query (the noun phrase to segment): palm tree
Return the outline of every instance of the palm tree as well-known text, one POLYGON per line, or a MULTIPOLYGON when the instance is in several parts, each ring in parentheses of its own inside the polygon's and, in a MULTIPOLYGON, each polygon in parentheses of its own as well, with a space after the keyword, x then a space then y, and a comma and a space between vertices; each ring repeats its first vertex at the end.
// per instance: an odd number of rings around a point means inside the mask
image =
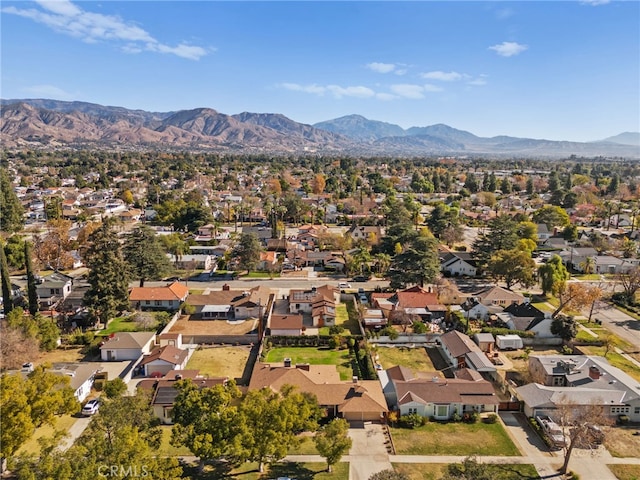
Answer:
POLYGON ((579 264, 585 274, 590 274, 594 273, 596 264, 595 259, 591 256, 587 256, 584 261, 579 264))

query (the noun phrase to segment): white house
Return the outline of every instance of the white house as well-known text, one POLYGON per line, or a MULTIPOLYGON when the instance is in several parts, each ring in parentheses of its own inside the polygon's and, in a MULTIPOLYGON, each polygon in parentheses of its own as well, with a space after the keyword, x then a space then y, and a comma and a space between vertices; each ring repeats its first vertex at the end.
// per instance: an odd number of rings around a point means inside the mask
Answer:
POLYGON ((129 293, 129 298, 132 308, 140 310, 159 310, 174 311, 179 309, 181 304, 186 300, 189 294, 188 288, 184 285, 178 282, 174 282, 164 287, 133 287, 129 293))
POLYGON ((78 402, 83 402, 89 395, 94 382, 95 376, 99 369, 96 364, 84 363, 55 363, 49 371, 50 372, 59 375, 70 377, 70 385, 78 402))
POLYGON ((155 336, 155 332, 119 332, 110 337, 100 348, 102 361, 113 361, 136 360, 145 354, 149 353, 154 346, 155 336))
POLYGON ((451 276, 476 276, 477 272, 476 263, 471 254, 466 252, 447 252, 440 257, 440 270, 451 276))
POLYGON ((272 336, 300 336, 303 332, 303 317, 299 314, 288 314, 286 315, 272 315, 270 319, 270 331, 272 336))
POLYGON ((38 284, 36 290, 38 297, 42 303, 48 306, 52 305, 66 298, 71 291, 73 283, 73 278, 59 272, 55 272, 43 278, 42 283, 38 284))

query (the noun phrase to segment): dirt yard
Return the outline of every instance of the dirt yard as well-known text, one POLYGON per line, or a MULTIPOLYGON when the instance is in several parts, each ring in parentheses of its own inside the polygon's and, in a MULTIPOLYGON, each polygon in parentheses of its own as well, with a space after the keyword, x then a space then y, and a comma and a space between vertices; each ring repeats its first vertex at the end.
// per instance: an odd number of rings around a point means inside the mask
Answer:
POLYGON ((181 333, 186 336, 191 335, 241 335, 249 333, 253 330, 257 329, 258 323, 257 319, 251 318, 241 322, 235 322, 231 323, 224 320, 189 320, 190 316, 185 315, 178 320, 170 330, 171 333, 181 333))
POLYGON ((210 377, 218 377, 241 378, 248 360, 250 351, 250 347, 246 346, 235 346, 233 347, 210 347, 199 349, 194 352, 187 365, 186 369, 195 369, 200 370, 200 375, 207 375, 210 377))
POLYGON ((640 432, 640 427, 623 427, 617 426, 613 427, 607 428, 604 444, 613 457, 637 457, 640 450, 640 434, 634 434, 640 432))

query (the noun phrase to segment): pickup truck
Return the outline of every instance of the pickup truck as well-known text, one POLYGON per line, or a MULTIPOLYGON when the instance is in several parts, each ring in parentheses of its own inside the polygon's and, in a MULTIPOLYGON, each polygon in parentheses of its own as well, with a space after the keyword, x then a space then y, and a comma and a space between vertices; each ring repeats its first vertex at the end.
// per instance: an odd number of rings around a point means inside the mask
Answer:
POLYGON ((540 415, 535 417, 537 422, 540 426, 544 434, 549 440, 553 446, 560 448, 566 446, 566 439, 564 434, 562 430, 559 425, 554 422, 549 416, 544 415, 540 415))

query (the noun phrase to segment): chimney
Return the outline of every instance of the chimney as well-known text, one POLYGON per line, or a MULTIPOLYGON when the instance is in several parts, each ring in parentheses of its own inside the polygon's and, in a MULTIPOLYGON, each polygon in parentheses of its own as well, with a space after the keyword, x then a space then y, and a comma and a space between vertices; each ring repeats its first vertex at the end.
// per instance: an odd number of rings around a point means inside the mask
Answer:
POLYGON ((601 374, 600 370, 595 366, 591 366, 589 369, 589 377, 594 380, 596 380, 600 378, 601 374))
POLYGON ((284 365, 286 368, 290 368, 291 366, 291 358, 284 358, 284 365))
POLYGON ((222 287, 223 292, 224 291, 228 291, 230 290, 230 286, 229 285, 225 283, 222 287))
POLYGON ((176 374, 175 376, 175 380, 177 381, 182 379, 183 378, 181 374, 176 374))
POLYGON ((307 371, 310 371, 310 365, 307 363, 303 363, 305 364, 296 364, 296 368, 299 369, 307 371))
POLYGON ((437 376, 433 376, 432 378, 432 382, 435 383, 437 383, 439 380, 437 376))
POLYGON ((355 384, 359 383, 358 382, 358 376, 353 376, 352 378, 352 382, 355 384))

